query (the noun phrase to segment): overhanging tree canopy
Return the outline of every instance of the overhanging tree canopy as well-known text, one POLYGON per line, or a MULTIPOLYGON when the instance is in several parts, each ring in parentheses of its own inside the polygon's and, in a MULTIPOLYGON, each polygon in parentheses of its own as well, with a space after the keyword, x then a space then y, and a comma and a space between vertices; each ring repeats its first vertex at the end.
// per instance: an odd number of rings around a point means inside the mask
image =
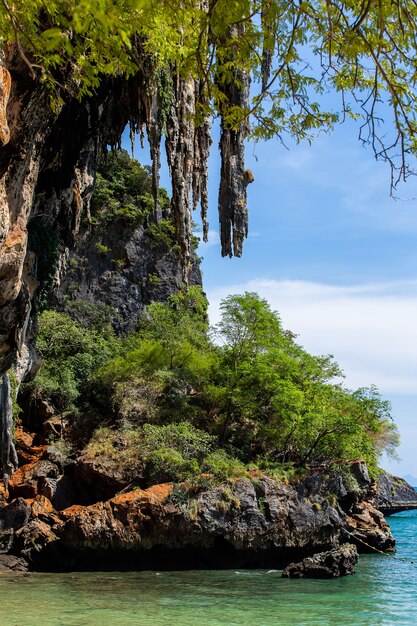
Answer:
POLYGON ((186 262, 190 255, 191 208, 200 202, 205 238, 207 234, 207 160, 211 142, 210 125, 212 118, 219 115, 222 125, 220 146, 222 165, 219 199, 222 254, 240 256, 247 229, 246 187, 253 177, 244 167, 244 141, 248 138, 259 139, 292 137, 297 140, 312 139, 319 129, 327 130, 347 116, 359 119, 361 140, 371 144, 376 157, 390 162, 393 186, 412 172, 410 161, 416 151, 417 3, 413 0, 317 0, 288 2, 280 0, 89 0, 12 0, 0 0, 0 39, 18 50, 34 77, 50 88, 54 106, 58 107, 71 96, 84 98, 96 93, 104 76, 131 77, 139 72, 146 77, 146 88, 138 98, 136 114, 131 116, 131 132, 143 132, 145 125, 151 146, 156 211, 161 138, 164 134, 173 187, 172 205, 177 218, 177 234, 186 262), (337 92, 341 95, 339 109, 325 107, 328 92, 337 92), (382 123, 389 106, 392 124, 382 123))

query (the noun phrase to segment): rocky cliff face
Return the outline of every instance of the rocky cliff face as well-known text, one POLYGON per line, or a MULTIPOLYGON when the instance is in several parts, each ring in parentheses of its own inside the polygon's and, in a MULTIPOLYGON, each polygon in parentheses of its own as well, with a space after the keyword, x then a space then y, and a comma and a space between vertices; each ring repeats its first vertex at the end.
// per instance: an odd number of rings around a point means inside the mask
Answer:
POLYGON ((403 479, 392 475, 386 472, 381 471, 375 487, 375 496, 373 501, 376 507, 384 512, 385 516, 405 510, 417 508, 417 491, 403 479))
POLYGON ((31 313, 33 297, 38 285, 38 269, 44 249, 29 238, 30 226, 41 219, 41 227, 57 235, 61 263, 67 258, 69 249, 73 246, 79 230, 82 215, 87 209, 92 192, 99 148, 107 143, 114 144, 129 119, 129 89, 133 86, 114 81, 98 90, 97 95, 81 103, 70 100, 53 110, 44 89, 27 75, 27 68, 19 56, 11 50, 6 62, 11 78, 11 89, 7 109, 7 118, 10 131, 10 141, 0 150, 0 372, 5 372, 13 363, 20 362, 19 374, 23 378, 30 372, 33 362, 33 317, 31 313))
MULTIPOLYGON (((134 329, 140 314, 146 305, 154 301, 166 301, 169 295, 176 293, 183 283, 182 267, 178 249, 160 240, 144 225, 133 227, 120 223, 110 224, 105 232, 97 233, 88 229, 81 232, 74 249, 69 253, 65 268, 52 295, 52 304, 54 308, 65 310, 71 302, 76 301, 96 305, 98 303, 106 305, 114 311, 113 324, 117 332, 128 332, 134 329)), ((201 274, 197 257, 193 253, 188 280, 189 285, 201 285, 201 274)))
POLYGON ((364 463, 354 463, 344 476, 334 471, 313 471, 301 480, 288 484, 261 475, 229 481, 216 486, 166 483, 123 493, 128 477, 110 475, 103 458, 90 469, 93 481, 86 480, 86 468, 69 459, 55 446, 33 446, 33 436, 21 430, 18 434, 18 450, 21 466, 10 481, 9 494, 3 493, 3 505, 0 511, 0 554, 24 559, 30 568, 48 570, 110 568, 145 569, 149 568, 242 567, 282 567, 303 557, 335 548, 346 542, 357 544, 359 551, 368 550, 370 545, 384 551, 395 546, 388 526, 381 515, 367 500, 371 482, 364 463))
MULTIPOLYGON (((162 131, 165 124, 167 160, 172 180, 172 209, 182 262, 183 279, 187 279, 191 254, 191 212, 200 202, 205 238, 207 234, 207 162, 211 143, 209 119, 196 126, 194 114, 203 104, 204 95, 197 80, 185 81, 172 76, 169 111, 163 109, 156 70, 144 59, 137 74, 130 78, 103 79, 94 96, 79 101, 65 92, 62 101, 52 106, 43 84, 32 77, 18 50, 11 46, 0 52, 0 141, 3 146, 0 152, 0 375, 20 361, 19 376, 24 377, 31 373, 34 357, 32 349, 34 331, 31 310, 33 296, 38 284, 37 268, 40 249, 27 243, 29 222, 40 217, 50 230, 59 235, 61 262, 65 261, 78 233, 82 216, 88 209, 100 149, 108 145, 117 146, 126 125, 130 124, 132 134, 147 132, 151 148, 155 220, 159 219, 158 185, 162 131)), ((223 255, 241 254, 242 242, 247 230, 246 185, 254 179, 244 171, 243 148, 245 129, 233 131, 224 126, 222 133, 222 191, 219 201, 219 214, 222 227, 223 255), (233 185, 230 192, 225 191, 232 173, 233 185)), ((245 108, 249 92, 246 83, 242 90, 234 85, 231 101, 245 108)))

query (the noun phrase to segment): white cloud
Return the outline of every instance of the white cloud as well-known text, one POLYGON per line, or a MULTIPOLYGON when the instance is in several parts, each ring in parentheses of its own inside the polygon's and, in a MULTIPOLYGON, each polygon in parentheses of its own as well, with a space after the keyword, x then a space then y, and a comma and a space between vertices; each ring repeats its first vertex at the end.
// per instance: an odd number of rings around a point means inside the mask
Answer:
POLYGON ((366 284, 343 287, 302 281, 282 281, 258 279, 208 292, 211 321, 215 324, 219 318, 219 304, 221 299, 231 293, 241 293, 245 291, 255 291, 268 300, 272 308, 279 311, 284 327, 298 334, 298 342, 311 352, 317 354, 332 354, 346 373, 346 384, 352 387, 367 386, 375 383, 383 393, 393 393, 412 394, 417 392, 417 281, 366 284))

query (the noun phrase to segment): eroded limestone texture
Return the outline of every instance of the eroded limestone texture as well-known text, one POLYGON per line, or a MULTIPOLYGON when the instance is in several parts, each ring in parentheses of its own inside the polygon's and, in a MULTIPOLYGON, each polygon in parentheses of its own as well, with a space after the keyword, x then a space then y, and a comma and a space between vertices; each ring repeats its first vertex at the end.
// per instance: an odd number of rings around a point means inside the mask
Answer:
POLYGON ((8 374, 3 374, 1 378, 0 391, 0 411, 2 423, 2 435, 1 456, 3 471, 3 479, 5 487, 7 490, 8 481, 18 466, 18 460, 13 438, 13 423, 12 398, 10 380, 8 374))
MULTIPOLYGON (((206 89, 203 80, 179 78, 174 68, 160 71, 146 59, 137 74, 129 78, 105 78, 93 96, 80 102, 65 92, 62 105, 52 107, 45 88, 30 71, 18 52, 12 46, 0 53, 0 140, 3 146, 0 150, 0 376, 14 366, 19 382, 33 376, 38 366, 34 344, 36 333, 36 313, 32 305, 39 280, 39 268, 48 265, 58 284, 78 235, 83 214, 87 219, 99 153, 108 146, 119 146, 124 129, 130 125, 132 139, 146 130, 152 159, 153 192, 155 204, 154 221, 162 218, 158 196, 161 143, 164 133, 172 187, 171 209, 175 219, 177 239, 181 249, 182 279, 187 283, 193 270, 192 257, 192 212, 200 203, 204 237, 207 241, 208 175, 207 165, 211 142, 206 89), (53 235, 58 239, 53 250, 53 235)), ((244 120, 232 129, 226 116, 223 121, 220 149, 222 161, 219 200, 222 254, 240 256, 247 226, 246 186, 252 179, 244 167, 244 144, 247 128, 244 120)), ((249 94, 249 77, 243 72, 237 72, 230 84, 221 86, 231 105, 247 109, 249 94)))

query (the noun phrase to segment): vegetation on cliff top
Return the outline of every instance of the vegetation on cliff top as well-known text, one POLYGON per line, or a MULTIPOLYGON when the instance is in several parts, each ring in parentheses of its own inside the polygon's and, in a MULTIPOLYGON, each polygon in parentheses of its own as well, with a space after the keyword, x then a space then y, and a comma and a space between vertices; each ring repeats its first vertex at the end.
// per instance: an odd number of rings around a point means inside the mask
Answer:
POLYGON ((170 113, 170 82, 166 72, 185 80, 199 78, 202 87, 197 114, 202 119, 206 113, 219 113, 227 126, 237 127, 250 114, 250 133, 256 138, 290 135, 300 139, 309 139, 321 128, 328 129, 348 115, 362 122, 361 139, 372 146, 376 155, 398 166, 400 175, 408 175, 407 157, 416 150, 416 48, 417 8, 412 0, 368 2, 364 1, 292 2, 278 0, 206 1, 186 0, 180 4, 162 0, 51 0, 16 1, 0 3, 0 42, 15 44, 33 75, 52 87, 56 94, 74 93, 81 97, 97 89, 103 76, 130 76, 145 69, 151 81, 158 75, 162 127, 170 113), (243 75, 250 75, 254 84, 251 100, 242 107, 235 99, 232 86, 239 91, 243 75), (383 105, 391 107, 394 132, 387 135, 386 128, 378 128, 383 105), (325 102, 329 90, 341 94, 339 110, 325 102))
POLYGON ((279 473, 286 469, 361 457, 375 470, 378 457, 383 450, 392 452, 397 442, 397 432, 390 415, 390 406, 373 387, 350 392, 339 382, 341 372, 331 357, 312 356, 294 341, 294 335, 284 330, 279 317, 256 293, 229 296, 222 302, 222 321, 211 334, 207 324, 205 299, 199 288, 193 287, 171 296, 167 303, 153 303, 140 320, 136 332, 117 339, 109 327, 83 326, 61 312, 45 311, 39 320, 39 346, 43 359, 43 368, 33 384, 39 394, 52 401, 56 409, 68 413, 72 439, 85 447, 84 454, 91 458, 106 455, 117 463, 136 466, 143 485, 170 480, 195 479, 202 474, 220 478, 258 469, 279 473))
MULTIPOLYGON (((283 329, 279 315, 255 293, 228 296, 221 304, 221 321, 215 329, 208 326, 206 298, 199 287, 184 288, 164 302, 153 302, 141 316, 134 332, 117 338, 112 325, 117 312, 107 306, 68 298, 64 312, 44 310, 39 318, 38 348, 42 358, 42 368, 29 388, 33 397, 48 400, 56 412, 66 416, 68 439, 88 458, 104 456, 114 464, 130 468, 142 485, 168 480, 201 479, 201 475, 219 479, 259 469, 283 475, 291 468, 363 457, 374 472, 381 451, 393 452, 398 438, 390 413, 390 406, 373 387, 352 392, 341 384, 342 372, 331 356, 312 356, 296 343, 294 334, 283 329)), ((107 221, 127 220, 127 226, 136 227, 138 219, 148 227, 151 173, 122 151, 112 154, 102 163, 92 204, 90 227, 104 233, 107 221)), ((151 221, 156 238, 160 226, 151 221)))

